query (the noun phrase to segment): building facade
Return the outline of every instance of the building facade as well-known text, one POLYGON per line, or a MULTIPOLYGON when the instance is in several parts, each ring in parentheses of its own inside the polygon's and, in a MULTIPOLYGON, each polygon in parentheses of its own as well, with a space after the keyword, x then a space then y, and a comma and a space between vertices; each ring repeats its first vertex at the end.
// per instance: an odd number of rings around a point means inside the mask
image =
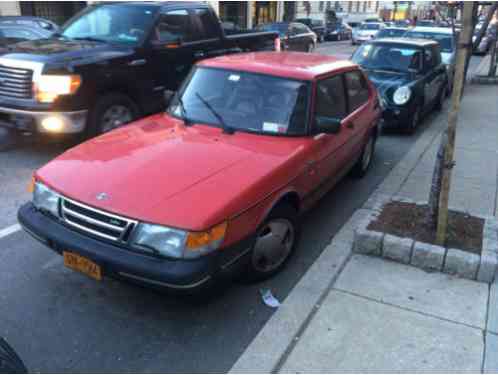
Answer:
POLYGON ((378 17, 380 5, 381 1, 295 1, 296 13, 296 18, 302 18, 307 17, 317 19, 327 20, 327 13, 332 10, 333 10, 335 14, 346 22, 360 22, 365 19, 378 17))

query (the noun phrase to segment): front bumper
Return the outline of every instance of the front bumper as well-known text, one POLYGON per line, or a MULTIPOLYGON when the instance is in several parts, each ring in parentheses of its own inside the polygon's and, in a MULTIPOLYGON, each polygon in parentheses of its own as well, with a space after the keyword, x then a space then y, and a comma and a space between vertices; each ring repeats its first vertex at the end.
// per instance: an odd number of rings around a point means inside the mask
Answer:
POLYGON ((88 111, 86 110, 67 112, 33 111, 16 109, 4 107, 0 107, 0 126, 2 126, 21 131, 33 133, 58 134, 77 134, 84 131, 86 124, 88 111))
POLYGON ((413 114, 413 110, 410 105, 406 106, 387 105, 383 102, 382 123, 383 128, 405 128, 410 126, 411 115, 413 114))
POLYGON ((216 278, 223 276, 230 276, 240 271, 249 259, 250 253, 254 243, 254 235, 236 244, 206 256, 191 260, 175 260, 155 257, 134 252, 113 243, 102 241, 81 233, 66 225, 39 212, 32 203, 27 203, 21 207, 18 213, 18 220, 21 225, 28 233, 51 249, 59 254, 66 250, 78 254, 91 260, 100 266, 104 275, 132 281, 144 285, 160 289, 183 291, 195 291, 203 288, 216 278))

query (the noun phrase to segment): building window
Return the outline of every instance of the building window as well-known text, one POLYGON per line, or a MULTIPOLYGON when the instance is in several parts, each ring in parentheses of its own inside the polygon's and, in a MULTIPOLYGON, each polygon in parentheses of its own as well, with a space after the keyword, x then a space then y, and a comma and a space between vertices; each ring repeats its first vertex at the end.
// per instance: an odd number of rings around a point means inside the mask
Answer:
POLYGON ((224 27, 232 28, 247 28, 247 2, 239 1, 219 1, 219 16, 222 22, 225 23, 224 27))
POLYGON ((324 1, 320 1, 319 4, 319 11, 322 12, 323 12, 324 8, 324 1))

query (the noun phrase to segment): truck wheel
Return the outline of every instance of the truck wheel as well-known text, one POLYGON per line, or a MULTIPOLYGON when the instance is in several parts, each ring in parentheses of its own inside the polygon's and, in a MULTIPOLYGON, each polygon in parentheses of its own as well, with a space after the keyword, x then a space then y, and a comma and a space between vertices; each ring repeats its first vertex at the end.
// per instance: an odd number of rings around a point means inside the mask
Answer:
POLYGON ((139 110, 137 106, 130 98, 125 95, 117 93, 112 93, 104 96, 97 100, 97 102, 91 115, 89 130, 89 136, 96 136, 108 132, 124 125, 138 118, 139 114, 139 110))
POLYGON ((256 240, 251 253, 251 258, 242 279, 247 282, 256 282, 265 280, 271 277, 277 273, 284 267, 294 251, 299 237, 299 228, 298 217, 296 209, 289 204, 283 203, 275 207, 258 230, 256 240))
POLYGON ((376 137, 373 133, 369 138, 367 142, 362 151, 361 157, 358 160, 351 171, 351 175, 356 178, 360 178, 365 176, 371 164, 371 162, 374 156, 375 150, 376 137))
POLYGON ((6 341, 0 338, 0 373, 24 374, 28 372, 25 366, 22 361, 10 346, 8 345, 6 341))

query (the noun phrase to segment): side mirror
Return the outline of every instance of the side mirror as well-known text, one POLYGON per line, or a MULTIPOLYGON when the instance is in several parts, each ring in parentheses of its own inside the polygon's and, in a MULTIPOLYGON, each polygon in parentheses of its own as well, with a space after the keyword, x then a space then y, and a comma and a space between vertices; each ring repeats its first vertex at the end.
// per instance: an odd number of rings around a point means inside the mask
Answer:
POLYGON ((168 107, 175 93, 174 91, 169 90, 165 90, 163 94, 163 98, 165 106, 168 107))
POLYGON ((336 134, 340 132, 341 128, 341 120, 334 118, 322 116, 318 116, 315 118, 315 122, 314 126, 317 133, 336 134))

